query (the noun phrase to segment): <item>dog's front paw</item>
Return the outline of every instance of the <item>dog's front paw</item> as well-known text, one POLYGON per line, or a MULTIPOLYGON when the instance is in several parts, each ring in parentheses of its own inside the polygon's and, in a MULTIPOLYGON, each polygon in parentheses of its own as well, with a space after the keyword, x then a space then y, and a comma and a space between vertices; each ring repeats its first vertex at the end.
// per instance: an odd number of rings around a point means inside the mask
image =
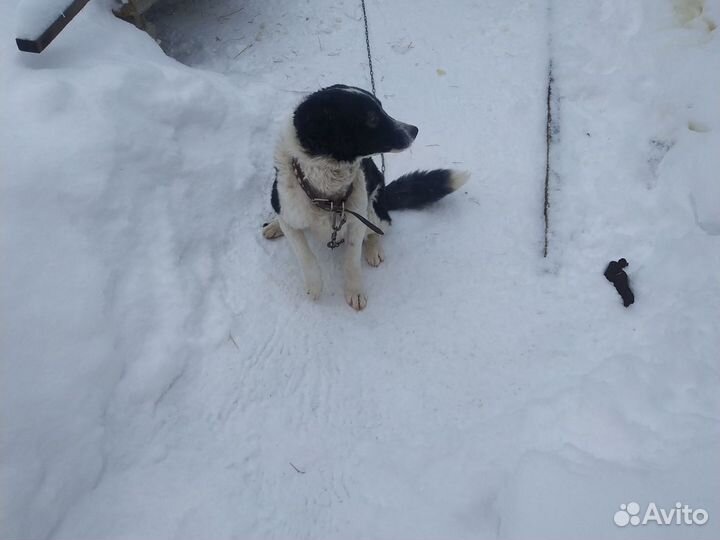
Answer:
POLYGON ((275 239, 283 236, 283 232, 281 228, 277 219, 275 219, 270 222, 264 224, 262 229, 262 233, 265 238, 269 240, 275 239))
POLYGON ((383 262, 385 257, 384 252, 380 243, 378 240, 372 241, 374 240, 367 239, 363 246, 364 257, 367 263, 373 267, 377 267, 383 262))
POLYGON ((351 289, 345 289, 345 297, 347 302, 351 307, 357 311, 363 310, 367 304, 367 296, 363 290, 351 289))
POLYGON ((314 301, 318 300, 321 296, 323 284, 321 279, 313 279, 311 280, 306 280, 305 286, 307 295, 314 301))

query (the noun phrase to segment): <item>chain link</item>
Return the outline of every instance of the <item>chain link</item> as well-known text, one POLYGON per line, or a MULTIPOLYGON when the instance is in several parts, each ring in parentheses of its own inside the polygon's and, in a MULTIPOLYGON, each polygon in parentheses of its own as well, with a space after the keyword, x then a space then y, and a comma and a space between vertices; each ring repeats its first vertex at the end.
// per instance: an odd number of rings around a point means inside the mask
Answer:
POLYGON ((342 201, 340 210, 336 209, 332 200, 330 203, 330 211, 332 214, 332 223, 331 227, 332 229, 331 240, 326 244, 330 249, 334 249, 344 243, 344 239, 337 240, 338 233, 346 222, 345 205, 342 201))
MULTIPOLYGON (((376 89, 370 43, 367 14, 365 0, 361 0, 364 23, 366 46, 369 67, 371 86, 373 95, 376 95, 376 89)), ((384 154, 381 154, 381 169, 384 176, 385 171, 385 163, 384 154)))

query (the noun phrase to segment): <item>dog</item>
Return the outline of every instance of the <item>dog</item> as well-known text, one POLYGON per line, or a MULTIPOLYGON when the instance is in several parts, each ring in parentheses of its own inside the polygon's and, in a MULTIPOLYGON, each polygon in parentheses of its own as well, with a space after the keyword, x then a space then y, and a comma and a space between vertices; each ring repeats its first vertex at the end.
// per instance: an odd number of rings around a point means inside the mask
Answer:
POLYGON ((313 92, 297 106, 280 137, 274 155, 276 174, 271 193, 271 205, 278 218, 263 226, 263 236, 268 239, 286 236, 301 266, 307 293, 314 301, 321 296, 322 280, 319 265, 307 241, 306 232, 312 232, 334 249, 344 242, 343 266, 345 299, 354 310, 362 310, 368 305, 361 274, 362 255, 370 266, 377 267, 385 258, 380 236, 391 224, 390 211, 420 208, 438 200, 461 187, 469 178, 469 172, 446 169, 412 172, 386 185, 384 177, 370 157, 377 154, 402 151, 410 147, 418 134, 418 127, 396 120, 386 113, 380 101, 372 94, 360 88, 338 84, 313 92))

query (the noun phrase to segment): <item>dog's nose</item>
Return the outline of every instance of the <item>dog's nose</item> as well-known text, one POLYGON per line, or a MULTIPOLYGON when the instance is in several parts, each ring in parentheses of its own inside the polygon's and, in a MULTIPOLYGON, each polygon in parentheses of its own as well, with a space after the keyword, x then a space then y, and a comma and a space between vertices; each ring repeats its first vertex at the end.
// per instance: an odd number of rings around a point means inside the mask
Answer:
POLYGON ((417 137, 419 131, 418 127, 412 125, 408 125, 408 131, 410 135, 413 140, 417 137))

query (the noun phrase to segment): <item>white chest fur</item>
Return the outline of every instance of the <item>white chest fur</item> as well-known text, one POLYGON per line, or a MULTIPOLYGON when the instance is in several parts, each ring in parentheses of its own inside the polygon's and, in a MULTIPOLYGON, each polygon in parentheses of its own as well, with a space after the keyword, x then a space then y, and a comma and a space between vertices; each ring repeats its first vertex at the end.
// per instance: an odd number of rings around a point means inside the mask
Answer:
MULTIPOLYGON (((328 241, 332 232, 332 214, 315 206, 308 195, 303 189, 292 167, 292 160, 296 158, 308 181, 316 192, 333 196, 347 192, 348 186, 352 184, 352 191, 345 204, 347 208, 366 217, 368 209, 368 201, 364 174, 359 162, 343 164, 321 158, 307 158, 294 137, 294 133, 286 133, 279 142, 275 155, 275 164, 278 169, 278 192, 281 210, 280 214, 283 221, 297 230, 309 230, 322 241, 328 241)), ((337 239, 343 238, 347 227, 343 227, 338 234, 337 239)), ((356 219, 348 214, 348 220, 356 219)))

